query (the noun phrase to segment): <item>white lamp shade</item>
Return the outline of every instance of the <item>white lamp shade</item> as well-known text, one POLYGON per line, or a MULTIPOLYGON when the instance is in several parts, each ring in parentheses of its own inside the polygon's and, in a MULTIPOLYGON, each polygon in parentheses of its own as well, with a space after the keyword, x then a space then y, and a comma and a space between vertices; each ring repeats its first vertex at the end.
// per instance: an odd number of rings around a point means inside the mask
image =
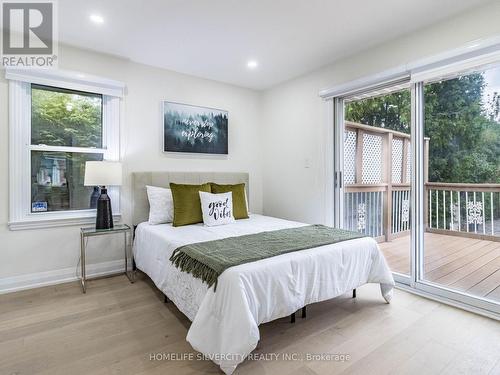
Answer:
POLYGON ((87 161, 85 165, 85 169, 84 186, 118 186, 122 184, 122 166, 120 162, 102 161, 87 161))

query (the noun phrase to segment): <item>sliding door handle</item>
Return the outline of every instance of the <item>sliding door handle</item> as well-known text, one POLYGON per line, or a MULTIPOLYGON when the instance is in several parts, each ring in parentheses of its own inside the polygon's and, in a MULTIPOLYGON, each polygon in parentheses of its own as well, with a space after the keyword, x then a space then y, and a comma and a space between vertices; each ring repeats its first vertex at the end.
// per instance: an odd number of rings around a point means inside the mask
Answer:
POLYGON ((342 188, 343 183, 342 182, 342 172, 335 172, 334 175, 334 187, 337 188, 342 188))

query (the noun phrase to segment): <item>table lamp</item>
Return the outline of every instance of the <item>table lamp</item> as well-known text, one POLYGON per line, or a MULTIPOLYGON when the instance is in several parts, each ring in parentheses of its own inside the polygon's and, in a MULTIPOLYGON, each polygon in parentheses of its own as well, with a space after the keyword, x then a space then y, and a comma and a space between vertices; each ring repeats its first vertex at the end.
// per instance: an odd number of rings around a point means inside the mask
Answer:
POLYGON ((87 161, 85 165, 85 169, 84 186, 100 186, 100 195, 97 201, 96 229, 108 229, 113 228, 113 220, 111 202, 110 198, 107 193, 107 186, 120 186, 122 183, 122 166, 120 162, 102 161, 87 161))

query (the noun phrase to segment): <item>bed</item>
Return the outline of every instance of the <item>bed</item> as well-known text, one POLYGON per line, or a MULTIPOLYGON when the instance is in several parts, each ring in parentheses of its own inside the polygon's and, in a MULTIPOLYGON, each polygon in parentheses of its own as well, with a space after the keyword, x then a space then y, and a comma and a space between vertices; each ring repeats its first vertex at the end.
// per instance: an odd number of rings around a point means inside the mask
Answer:
POLYGON ((302 223, 253 214, 247 219, 238 220, 231 224, 215 227, 207 227, 202 224, 174 227, 170 224, 151 225, 147 223, 147 199, 145 195, 145 185, 168 186, 168 182, 187 183, 198 183, 210 181, 221 183, 238 183, 245 182, 248 190, 248 175, 243 173, 221 173, 213 174, 191 173, 143 172, 133 174, 133 219, 136 226, 133 253, 137 268, 147 274, 155 284, 192 322, 186 338, 193 348, 217 363, 226 374, 231 374, 235 369, 256 346, 259 340, 259 325, 291 314, 304 306, 336 297, 367 283, 380 283, 382 297, 389 303, 392 297, 394 280, 385 260, 375 241, 371 238, 365 237, 290 253, 232 267, 223 272, 219 277, 216 290, 189 274, 181 271, 168 260, 176 248, 187 244, 308 225, 302 223))

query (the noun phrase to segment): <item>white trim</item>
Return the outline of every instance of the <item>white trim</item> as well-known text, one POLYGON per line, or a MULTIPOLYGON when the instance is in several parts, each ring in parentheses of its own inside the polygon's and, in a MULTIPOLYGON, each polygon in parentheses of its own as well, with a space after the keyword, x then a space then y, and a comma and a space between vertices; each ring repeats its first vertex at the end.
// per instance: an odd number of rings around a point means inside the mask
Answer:
POLYGON ((379 73, 364 77, 320 91, 318 95, 324 99, 335 97, 344 97, 348 95, 351 95, 361 90, 363 91, 375 89, 382 86, 387 86, 396 84, 402 81, 409 81, 409 73, 404 66, 387 70, 379 73))
POLYGON ((496 301, 489 300, 484 297, 475 296, 465 292, 450 288, 446 286, 421 280, 416 283, 415 289, 430 293, 431 294, 467 305, 480 309, 489 311, 500 316, 500 304, 496 301))
POLYGON ((500 35, 494 37, 475 40, 469 42, 457 48, 453 49, 421 59, 411 62, 406 65, 408 70, 415 74, 434 69, 441 66, 448 66, 458 62, 479 58, 499 51, 500 47, 500 35))
MULTIPOLYGON (((8 293, 47 286, 75 281, 79 279, 78 271, 76 267, 72 267, 62 269, 28 274, 0 279, 0 294, 8 293)), ((117 260, 93 264, 88 264, 86 267, 87 278, 110 275, 124 272, 125 268, 123 259, 117 260)))
POLYGON ((430 68, 420 72, 416 71, 412 73, 411 78, 412 82, 421 82, 441 80, 451 76, 455 76, 459 73, 465 74, 472 69, 476 71, 481 67, 485 67, 491 64, 498 63, 500 60, 500 50, 483 55, 474 57, 435 67, 436 68, 430 68))
POLYGON ((81 147, 59 146, 37 145, 32 145, 28 144, 29 150, 38 151, 47 151, 62 152, 85 153, 97 153, 102 154, 106 153, 106 149, 102 148, 89 148, 81 147))
POLYGON ((335 205, 334 199, 335 194, 334 179, 335 162, 334 146, 335 142, 334 137, 334 122, 333 118, 334 110, 333 112, 334 101, 330 100, 325 108, 326 116, 328 120, 327 125, 324 130, 325 139, 331 140, 325 143, 324 153, 325 151, 324 160, 324 175, 326 183, 325 190, 324 221, 325 225, 331 226, 335 226, 335 217, 334 219, 335 205))
POLYGON ((344 100, 341 98, 335 98, 332 100, 333 122, 332 138, 334 143, 333 150, 333 168, 331 180, 326 183, 332 184, 333 190, 333 201, 334 205, 332 209, 334 213, 334 225, 339 228, 344 228, 344 172, 344 136, 345 132, 344 115, 344 100))
POLYGON ((424 200, 424 168, 423 164, 424 156, 424 90, 422 82, 412 83, 411 90, 411 136, 410 138, 412 159, 411 166, 413 172, 411 178, 411 207, 410 250, 410 286, 415 287, 420 277, 423 273, 424 262, 424 258, 419 250, 424 248, 424 232, 425 228, 424 217, 424 206, 426 202, 424 200))
POLYGON ((31 113, 29 100, 25 100, 30 97, 29 92, 29 84, 17 81, 10 81, 9 84, 9 221, 18 220, 23 216, 24 210, 24 202, 29 194, 21 176, 26 174, 30 177, 31 173, 27 167, 28 163, 26 146, 29 142, 29 137, 30 129, 25 124, 30 122, 28 117, 31 113))
MULTIPOLYGON (((9 80, 9 87, 9 226, 10 230, 35 229, 59 226, 86 224, 92 223, 95 219, 95 210, 60 211, 56 212, 31 213, 31 150, 39 150, 90 153, 102 153, 104 160, 118 161, 120 156, 120 140, 119 136, 120 128, 121 99, 115 96, 103 95, 103 148, 99 149, 75 147, 65 147, 41 145, 31 145, 31 84, 24 81, 9 80)), ((120 196, 118 187, 109 187, 108 193, 112 199, 114 214, 120 216, 120 196)), ((56 83, 56 87, 62 87, 56 83)))
MULTIPOLYGON (((57 214, 57 212, 49 212, 45 213, 31 214, 32 219, 28 218, 24 220, 8 222, 9 229, 13 231, 20 230, 52 228, 66 226, 74 226, 91 224, 95 224, 96 218, 96 210, 85 210, 83 211, 71 211, 74 215, 71 217, 61 215, 48 218, 52 213, 57 214), (35 215, 43 215, 38 218, 35 215)), ((115 224, 121 220, 121 213, 112 214, 115 224)))
POLYGON ((410 276, 401 273, 393 272, 393 277, 396 283, 398 283, 406 285, 410 285, 410 276))
POLYGON ((6 79, 11 80, 38 84, 81 91, 101 94, 118 97, 124 97, 125 83, 83 73, 73 71, 49 69, 24 69, 6 68, 5 75, 6 79))
POLYGON ((408 285, 396 282, 396 288, 431 300, 468 311, 477 314, 493 319, 500 321, 500 314, 490 310, 475 306, 453 299, 447 297, 439 294, 434 291, 430 292, 427 288, 417 288, 409 286, 408 285))
POLYGON ((446 66, 464 64, 464 61, 468 61, 472 64, 479 64, 482 58, 486 63, 498 55, 500 50, 500 36, 472 41, 466 44, 461 47, 396 67, 371 75, 367 76, 325 89, 319 91, 319 96, 325 99, 337 96, 345 96, 362 89, 370 89, 382 85, 387 85, 402 78, 412 76, 413 83, 417 77, 427 77, 442 74, 439 70, 446 66))

